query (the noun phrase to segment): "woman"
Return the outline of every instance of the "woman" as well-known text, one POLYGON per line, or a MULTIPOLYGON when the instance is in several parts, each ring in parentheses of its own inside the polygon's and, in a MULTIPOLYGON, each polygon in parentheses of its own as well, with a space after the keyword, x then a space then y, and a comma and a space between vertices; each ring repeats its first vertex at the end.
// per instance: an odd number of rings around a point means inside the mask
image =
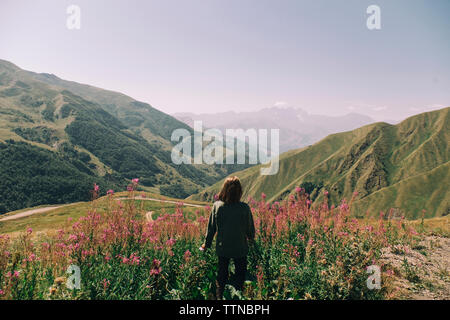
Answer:
POLYGON ((253 241, 255 234, 255 229, 251 211, 249 206, 245 203, 240 201, 242 194, 242 189, 240 181, 237 176, 226 178, 218 198, 219 200, 214 203, 209 220, 205 243, 202 246, 202 248, 210 248, 215 234, 217 233, 216 244, 216 252, 218 256, 219 264, 217 282, 217 299, 222 299, 224 288, 228 278, 228 270, 230 259, 234 260, 237 281, 236 290, 242 290, 247 268, 248 240, 253 241))

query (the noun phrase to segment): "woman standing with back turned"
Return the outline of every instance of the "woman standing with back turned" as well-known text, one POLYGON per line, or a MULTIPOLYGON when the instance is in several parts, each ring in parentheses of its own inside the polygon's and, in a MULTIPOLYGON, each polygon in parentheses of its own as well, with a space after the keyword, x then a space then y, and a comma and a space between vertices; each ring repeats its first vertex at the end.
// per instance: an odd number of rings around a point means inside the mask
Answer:
POLYGON ((216 244, 216 252, 218 256, 219 264, 216 286, 217 284, 217 299, 222 299, 224 288, 228 278, 228 270, 230 259, 233 259, 235 266, 235 272, 237 280, 237 290, 242 290, 247 268, 248 240, 253 241, 255 234, 255 229, 252 214, 249 206, 245 203, 240 201, 242 194, 242 189, 240 181, 238 177, 234 176, 226 179, 218 196, 219 200, 214 203, 209 220, 205 244, 202 245, 203 248, 210 248, 215 234, 217 233, 216 244))

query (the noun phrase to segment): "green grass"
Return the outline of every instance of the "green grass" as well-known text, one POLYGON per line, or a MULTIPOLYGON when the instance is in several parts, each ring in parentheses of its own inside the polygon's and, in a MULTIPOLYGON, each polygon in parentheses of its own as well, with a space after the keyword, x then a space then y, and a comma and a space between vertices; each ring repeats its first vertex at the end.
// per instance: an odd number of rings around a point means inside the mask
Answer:
POLYGON ((446 215, 448 216, 425 219, 421 219, 413 220, 408 223, 417 230, 426 234, 446 237, 450 237, 450 215, 446 215))
MULTIPOLYGON (((17 233, 22 232, 28 228, 32 228, 38 232, 53 231, 65 225, 69 218, 77 219, 85 214, 90 207, 91 206, 89 202, 82 202, 80 203, 68 205, 64 207, 41 213, 36 213, 32 215, 16 219, 4 221, 0 221, 0 234, 12 234, 13 237, 17 233)), ((20 211, 21 212, 28 210, 28 208, 20 211)), ((35 208, 46 207, 44 206, 39 206, 35 208)))

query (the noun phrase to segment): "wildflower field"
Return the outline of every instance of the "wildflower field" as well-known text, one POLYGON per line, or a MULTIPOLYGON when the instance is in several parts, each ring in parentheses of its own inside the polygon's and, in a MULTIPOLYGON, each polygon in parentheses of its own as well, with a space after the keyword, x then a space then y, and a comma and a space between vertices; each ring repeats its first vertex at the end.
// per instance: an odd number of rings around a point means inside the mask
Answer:
MULTIPOLYGON (((67 222, 66 226, 52 233, 34 237, 31 227, 14 239, 0 234, 0 299, 213 299, 218 260, 213 249, 205 251, 198 250, 203 242, 210 211, 209 207, 186 210, 179 204, 174 213, 156 212, 149 217, 142 202, 137 199, 137 179, 128 190, 128 199, 118 201, 111 190, 106 197, 97 199, 98 187, 93 190, 94 198, 87 213, 76 220, 67 222), (72 276, 66 272, 71 265, 79 266, 81 287, 72 289, 66 285, 72 276), (99 203, 105 204, 105 210, 99 210, 99 203)), ((303 189, 297 187, 294 194, 283 202, 267 203, 263 194, 260 200, 248 199, 255 220, 256 238, 250 248, 247 280, 243 292, 237 292, 229 285, 224 298, 248 299, 395 299, 395 288, 392 284, 393 271, 381 261, 382 248, 415 243, 421 236, 403 220, 385 220, 381 215, 379 221, 351 218, 350 213, 351 201, 343 200, 339 207, 329 207, 326 196, 321 206, 313 207, 303 189), (381 289, 369 289, 367 268, 372 265, 381 267, 381 289)))

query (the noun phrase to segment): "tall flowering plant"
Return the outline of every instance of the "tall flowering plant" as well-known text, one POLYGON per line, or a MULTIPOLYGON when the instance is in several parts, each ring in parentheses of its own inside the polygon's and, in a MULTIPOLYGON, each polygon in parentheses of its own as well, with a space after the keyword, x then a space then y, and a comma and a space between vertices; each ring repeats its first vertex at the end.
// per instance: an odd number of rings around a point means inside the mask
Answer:
MULTIPOLYGON (((200 251, 207 225, 210 208, 196 210, 195 214, 188 215, 181 203, 170 211, 161 210, 157 218, 148 219, 142 203, 142 196, 134 197, 139 181, 133 178, 126 198, 119 201, 110 191, 105 198, 95 199, 87 213, 76 221, 71 221, 63 228, 43 237, 37 237, 30 228, 13 241, 7 235, 0 235, 0 299, 208 299, 214 296, 217 267, 217 258, 213 250, 200 251), (64 285, 68 279, 67 268, 73 264, 80 268, 80 288, 70 289, 64 285), (135 204, 141 200, 141 207, 135 204)), ((348 202, 344 199, 338 207, 329 207, 326 192, 322 203, 314 207, 304 189, 297 187, 291 195, 282 201, 269 203, 263 193, 260 200, 250 198, 248 202, 253 214, 257 232, 255 241, 250 245, 248 274, 243 297, 250 299, 377 299, 390 297, 389 279, 392 273, 380 262, 381 250, 387 246, 410 243, 420 236, 416 231, 406 228, 404 220, 386 223, 382 216, 376 224, 356 219, 350 213, 354 198, 348 202), (382 267, 383 285, 380 290, 370 290, 366 285, 367 275, 366 268, 374 264, 382 267)), ((98 195, 98 186, 94 185, 93 195, 98 195)))

